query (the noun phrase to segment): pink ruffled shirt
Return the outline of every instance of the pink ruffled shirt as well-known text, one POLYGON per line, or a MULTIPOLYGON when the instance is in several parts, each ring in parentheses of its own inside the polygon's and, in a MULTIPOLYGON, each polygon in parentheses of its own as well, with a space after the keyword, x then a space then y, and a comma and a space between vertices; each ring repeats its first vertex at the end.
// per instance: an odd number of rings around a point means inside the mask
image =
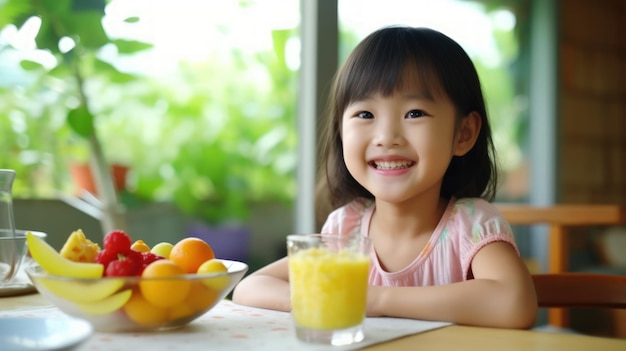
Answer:
MULTIPOLYGON (((458 200, 451 199, 440 221, 423 250, 412 263, 401 270, 387 273, 381 266, 373 246, 371 252, 372 264, 370 268, 369 285, 392 286, 422 286, 443 285, 463 281, 468 279, 473 258, 480 249, 493 242, 507 242, 517 250, 511 227, 498 210, 487 201, 477 198, 467 198, 458 200)), ((368 236, 371 218, 375 208, 374 202, 354 201, 333 211, 328 217, 322 229, 322 233, 335 233, 340 235, 350 233, 359 233, 364 236, 368 236)))

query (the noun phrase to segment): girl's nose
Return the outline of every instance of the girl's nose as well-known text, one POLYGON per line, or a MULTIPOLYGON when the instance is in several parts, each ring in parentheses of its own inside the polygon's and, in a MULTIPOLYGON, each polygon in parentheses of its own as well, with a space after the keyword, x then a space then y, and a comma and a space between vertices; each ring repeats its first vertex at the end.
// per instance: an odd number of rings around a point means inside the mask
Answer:
POLYGON ((380 147, 390 147, 399 146, 403 145, 406 141, 403 131, 402 125, 400 122, 391 120, 386 120, 379 122, 375 129, 373 141, 373 145, 380 147))

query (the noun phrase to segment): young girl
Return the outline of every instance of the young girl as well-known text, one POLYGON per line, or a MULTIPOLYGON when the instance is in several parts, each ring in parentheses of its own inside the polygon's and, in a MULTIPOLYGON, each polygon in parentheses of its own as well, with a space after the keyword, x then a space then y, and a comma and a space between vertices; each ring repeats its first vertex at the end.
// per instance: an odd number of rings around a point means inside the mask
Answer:
MULTIPOLYGON (((323 148, 324 188, 334 209, 323 226, 322 232, 342 234, 357 232, 372 239, 372 264, 370 269, 367 316, 384 316, 446 321, 469 325, 512 328, 528 328, 535 322, 537 303, 531 276, 519 256, 510 226, 490 201, 494 199, 497 173, 490 128, 478 76, 471 60, 460 46, 446 35, 430 29, 395 26, 381 29, 371 34, 356 47, 336 76, 325 133, 320 141, 323 148)), ((233 301, 242 304, 285 311, 291 310, 287 258, 283 258, 262 268, 243 279, 234 292, 233 301)))

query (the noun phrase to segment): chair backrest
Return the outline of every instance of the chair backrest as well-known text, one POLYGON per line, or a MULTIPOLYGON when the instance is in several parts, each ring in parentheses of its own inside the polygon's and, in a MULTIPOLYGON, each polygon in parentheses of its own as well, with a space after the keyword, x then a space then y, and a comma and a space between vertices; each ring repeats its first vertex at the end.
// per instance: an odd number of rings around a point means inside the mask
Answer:
POLYGON ((568 308, 575 307, 606 308, 611 308, 626 309, 626 276, 607 274, 585 273, 560 273, 556 274, 533 274, 533 279, 538 300, 539 307, 564 307, 568 308))

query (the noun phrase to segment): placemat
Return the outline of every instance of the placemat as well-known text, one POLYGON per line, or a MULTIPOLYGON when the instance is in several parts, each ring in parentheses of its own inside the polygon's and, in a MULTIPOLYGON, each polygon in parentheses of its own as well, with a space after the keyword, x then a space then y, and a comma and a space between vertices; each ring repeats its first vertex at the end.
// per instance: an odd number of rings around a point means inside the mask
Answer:
MULTIPOLYGON (((287 313, 238 305, 228 300, 224 300, 205 314, 184 327, 170 331, 146 333, 94 333, 89 340, 79 346, 76 351, 89 351, 146 349, 151 351, 172 350, 261 350, 353 350, 404 336, 428 331, 451 325, 451 323, 394 318, 367 318, 365 322, 365 340, 357 344, 346 346, 330 346, 307 344, 296 339, 291 314, 287 313)), ((27 317, 60 316, 64 313, 55 307, 36 308, 7 311, 0 311, 0 316, 27 317)))

